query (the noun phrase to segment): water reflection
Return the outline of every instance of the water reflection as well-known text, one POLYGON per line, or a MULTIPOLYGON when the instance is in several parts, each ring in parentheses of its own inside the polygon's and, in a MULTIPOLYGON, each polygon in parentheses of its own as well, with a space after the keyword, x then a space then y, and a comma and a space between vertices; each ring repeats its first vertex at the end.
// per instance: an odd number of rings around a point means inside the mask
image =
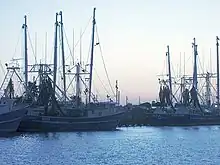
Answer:
POLYGON ((53 132, 44 132, 40 133, 32 132, 30 133, 24 133, 20 134, 21 137, 26 138, 31 138, 35 139, 36 138, 40 140, 59 140, 60 136, 61 133, 53 132))
POLYGON ((61 133, 52 132, 48 132, 50 133, 43 133, 39 134, 41 138, 48 140, 59 140, 60 134, 61 133))
POLYGON ((21 135, 22 134, 18 132, 14 132, 12 133, 0 133, 0 139, 5 138, 10 138, 17 137, 21 135))
POLYGON ((83 132, 82 134, 82 132, 78 132, 75 134, 79 137, 82 137, 83 132))
POLYGON ((18 165, 29 164, 35 165, 42 164, 63 164, 67 165, 78 164, 86 164, 90 165, 97 164, 104 164, 108 165, 117 164, 133 164, 137 165, 148 164, 182 164, 187 165, 195 164, 195 159, 197 164, 220 164, 219 157, 219 152, 220 127, 216 126, 210 127, 206 126, 204 127, 148 127, 126 128, 122 128, 118 131, 88 132, 77 132, 73 133, 69 132, 61 132, 57 133, 53 132, 49 133, 25 133, 8 136, 4 140, 0 140, 0 155, 1 165, 7 165, 14 164, 18 165))

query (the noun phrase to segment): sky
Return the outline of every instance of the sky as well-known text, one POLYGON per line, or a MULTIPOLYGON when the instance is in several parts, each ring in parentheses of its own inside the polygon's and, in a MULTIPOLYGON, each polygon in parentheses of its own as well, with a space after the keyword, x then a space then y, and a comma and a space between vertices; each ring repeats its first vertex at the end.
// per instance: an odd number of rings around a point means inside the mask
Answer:
MULTIPOLYGON (((91 30, 92 26, 91 22, 87 25, 92 15, 93 9, 96 6, 96 18, 99 40, 112 86, 114 87, 115 80, 119 80, 119 88, 121 92, 121 100, 123 104, 127 95, 129 102, 137 103, 140 97, 142 102, 158 98, 158 91, 159 87, 157 75, 166 73, 166 57, 167 45, 170 45, 170 51, 173 74, 183 73, 183 54, 185 53, 186 74, 192 74, 192 43, 194 36, 198 45, 198 50, 201 67, 206 71, 215 71, 215 58, 216 54, 215 39, 217 35, 220 35, 220 28, 219 13, 220 1, 216 0, 186 0, 182 1, 170 0, 113 0, 109 1, 97 0, 47 0, 29 1, 21 0, 17 1, 11 0, 6 1, 1 1, 0 10, 1 27, 0 34, 0 41, 1 63, 3 64, 14 57, 22 57, 22 26, 25 14, 27 15, 28 23, 28 30, 31 40, 28 50, 29 54, 29 61, 33 63, 34 59, 33 51, 35 52, 38 61, 45 61, 45 52, 47 52, 46 61, 51 62, 53 50, 55 13, 61 11, 63 12, 64 28, 67 37, 65 45, 65 53, 69 64, 71 59, 70 51, 73 46, 73 28, 74 30, 74 43, 76 44, 80 37, 80 31, 86 31, 82 38, 82 55, 85 62, 88 55, 91 38, 91 30), (47 32, 47 40, 45 39, 47 32)), ((106 75, 104 73, 103 64, 101 58, 101 53, 96 48, 94 59, 94 66, 105 85, 108 86, 106 75)), ((74 50, 75 59, 79 59, 79 43, 74 50)), ((96 87, 98 91, 104 91, 97 79, 96 87)))

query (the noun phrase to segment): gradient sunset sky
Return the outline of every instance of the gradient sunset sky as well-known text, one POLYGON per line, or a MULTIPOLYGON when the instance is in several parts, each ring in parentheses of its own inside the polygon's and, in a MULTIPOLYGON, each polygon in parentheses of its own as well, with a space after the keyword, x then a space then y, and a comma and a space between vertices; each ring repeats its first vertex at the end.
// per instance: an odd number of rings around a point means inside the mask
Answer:
MULTIPOLYGON (((170 51, 173 68, 172 72, 176 75, 180 73, 180 52, 181 54, 181 66, 183 66, 183 54, 185 51, 186 67, 186 73, 192 74, 192 43, 194 36, 198 44, 198 51, 200 60, 205 71, 211 70, 215 72, 215 58, 216 54, 215 41, 216 36, 220 34, 220 20, 219 15, 220 1, 216 0, 184 0, 180 1, 174 0, 113 0, 109 1, 105 0, 35 0, 21 0, 17 1, 12 0, 1 1, 0 10, 1 27, 0 34, 0 43, 1 61, 3 64, 8 61, 13 57, 22 57, 22 27, 24 15, 26 14, 28 18, 28 28, 34 49, 36 40, 37 42, 37 57, 38 61, 45 61, 45 34, 47 31, 47 62, 51 62, 51 56, 53 52, 55 12, 63 11, 65 33, 67 34, 68 42, 71 48, 73 44, 72 34, 74 27, 75 37, 75 43, 79 40, 80 32, 86 28, 88 22, 92 16, 93 8, 96 7, 96 19, 102 51, 113 87, 116 79, 119 81, 119 87, 121 91, 121 99, 123 103, 127 94, 130 102, 137 103, 139 95, 142 101, 152 100, 158 98, 158 79, 157 75, 166 72, 165 65, 166 55, 166 46, 170 44, 170 51), (211 53, 213 67, 210 67, 210 47, 211 53), (16 43, 19 43, 18 47, 15 54, 16 43), (37 40, 35 38, 37 33, 37 40)), ((82 51, 85 62, 88 55, 89 48, 89 44, 91 40, 91 28, 92 26, 91 21, 82 39, 82 51)), ((94 66, 104 83, 108 86, 99 50, 95 50, 95 58, 94 66)), ((71 58, 66 41, 65 47, 66 55, 70 63, 71 58)), ((29 55, 32 63, 35 62, 32 51, 29 45, 29 55)), ((79 57, 79 45, 75 50, 75 55, 79 57)), ((100 91, 104 91, 100 84, 95 87, 100 91)))

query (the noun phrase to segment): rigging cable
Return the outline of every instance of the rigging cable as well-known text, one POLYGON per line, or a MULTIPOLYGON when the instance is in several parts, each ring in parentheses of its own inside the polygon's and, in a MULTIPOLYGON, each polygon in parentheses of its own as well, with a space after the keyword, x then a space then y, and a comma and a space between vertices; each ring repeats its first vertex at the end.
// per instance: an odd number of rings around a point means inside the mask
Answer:
POLYGON ((1 62, 1 59, 0 61, 0 66, 2 71, 5 76, 6 74, 4 68, 1 62))
POLYGON ((51 49, 53 49, 51 51, 50 58, 49 62, 52 63, 53 63, 52 60, 53 62, 54 49, 53 45, 51 49))
POLYGON ((203 72, 201 73, 205 73, 204 68, 202 65, 200 58, 198 58, 199 64, 198 70, 199 69, 203 72))
POLYGON ((109 93, 107 89, 104 85, 104 84, 101 80, 101 79, 98 74, 95 68, 94 69, 94 70, 99 80, 100 81, 103 88, 108 95, 109 95, 109 93))
MULTIPOLYGON (((80 40, 86 31, 92 19, 92 16, 91 16, 83 32, 80 36, 80 38, 75 45, 74 48, 75 49, 78 44, 79 44, 80 40)), ((70 50, 72 56, 73 58, 73 52, 70 50)), ((66 61, 68 59, 70 55, 68 57, 67 55, 66 61)))
POLYGON ((20 41, 22 30, 21 30, 19 35, 18 38, 15 49, 12 59, 14 58, 17 50, 18 45, 20 41))
MULTIPOLYGON (((69 52, 72 57, 72 60, 74 64, 74 55, 73 57, 74 52, 72 52, 69 44, 65 30, 65 28, 63 28, 64 34, 67 44, 69 51, 69 52)), ((66 58, 66 60, 67 60, 67 59, 66 58)))
MULTIPOLYGON (((100 92, 99 93, 98 89, 94 84, 93 82, 93 87, 94 87, 96 92, 99 97, 101 97, 100 92)), ((95 97, 95 95, 96 94, 92 93, 93 97, 95 97)))
MULTIPOLYGON (((185 64, 189 63, 188 62, 191 58, 191 56, 188 56, 190 57, 186 60, 185 64)), ((193 59, 192 60, 193 62, 193 59)), ((192 62, 192 64, 193 64, 193 63, 192 62)))
MULTIPOLYGON (((72 91, 75 91, 75 85, 74 87, 73 82, 75 78, 75 75, 72 79, 68 76, 70 82, 66 90, 67 90, 67 92, 71 85, 72 88, 72 91)), ((74 92, 71 92, 71 96, 73 94, 74 96, 74 92)))
MULTIPOLYGON (((175 78, 176 76, 177 78, 177 76, 174 69, 173 64, 171 62, 171 67, 175 78)), ((171 78, 172 78, 172 77, 171 76, 171 78)))
POLYGON ((90 51, 91 51, 92 42, 90 42, 88 53, 87 59, 86 60, 86 64, 89 64, 90 51))
POLYGON ((106 66, 102 52, 101 45, 100 46, 100 41, 98 33, 97 24, 96 26, 95 30, 96 29, 97 38, 99 45, 98 43, 99 46, 102 59, 104 67, 108 81, 109 84, 112 92, 114 96, 116 95, 111 84, 107 70, 106 66))
MULTIPOLYGON (((81 76, 80 78, 82 82, 86 89, 87 87, 88 89, 88 86, 83 80, 81 76)), ((99 96, 102 96, 98 93, 100 92, 98 91, 95 85, 94 86, 94 87, 99 96)), ((95 96, 95 94, 94 93, 90 93, 93 95, 91 96, 95 96)), ((93 82, 93 84, 94 84, 94 83, 93 82)))
POLYGON ((32 51, 33 54, 35 59, 35 63, 37 63, 37 60, 36 55, 34 51, 33 45, 32 44, 30 34, 28 30, 27 33, 28 31, 28 36, 30 43, 30 44, 32 51))

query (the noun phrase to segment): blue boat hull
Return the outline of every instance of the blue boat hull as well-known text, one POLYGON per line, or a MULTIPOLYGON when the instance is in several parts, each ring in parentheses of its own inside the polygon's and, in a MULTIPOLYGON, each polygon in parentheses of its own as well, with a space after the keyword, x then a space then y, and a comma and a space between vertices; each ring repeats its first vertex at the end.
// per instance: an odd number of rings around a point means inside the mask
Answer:
POLYGON ((19 131, 24 132, 44 132, 65 131, 90 131, 115 130, 124 114, 124 112, 123 112, 112 115, 96 117, 63 117, 43 116, 27 116, 22 120, 20 125, 19 127, 19 131))
POLYGON ((1 114, 0 115, 0 133, 5 133, 16 132, 19 126, 21 121, 26 114, 27 113, 27 109, 23 108, 22 109, 11 111, 7 113, 1 114))

